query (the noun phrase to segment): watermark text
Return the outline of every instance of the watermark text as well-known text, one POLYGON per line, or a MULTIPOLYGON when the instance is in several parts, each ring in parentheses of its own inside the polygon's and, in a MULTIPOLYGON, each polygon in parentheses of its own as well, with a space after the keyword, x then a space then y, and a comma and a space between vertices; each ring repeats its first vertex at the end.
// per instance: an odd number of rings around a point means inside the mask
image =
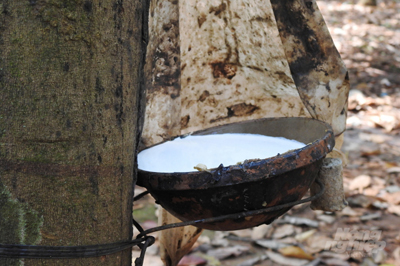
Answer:
POLYGON ((326 250, 330 250, 337 253, 346 253, 361 252, 365 254, 372 254, 377 252, 385 248, 386 242, 380 240, 382 232, 381 230, 358 230, 347 228, 338 228, 333 239, 335 240, 327 241, 324 248, 326 250))

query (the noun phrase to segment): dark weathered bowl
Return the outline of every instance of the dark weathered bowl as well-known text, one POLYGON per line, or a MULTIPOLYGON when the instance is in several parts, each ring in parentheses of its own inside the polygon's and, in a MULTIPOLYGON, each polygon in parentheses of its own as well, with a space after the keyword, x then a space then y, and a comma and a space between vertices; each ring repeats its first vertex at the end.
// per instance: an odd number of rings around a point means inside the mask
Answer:
MULTIPOLYGON (((221 167, 206 172, 160 173, 139 170, 137 184, 146 187, 159 204, 171 213, 183 221, 196 220, 241 212, 249 210, 255 210, 296 201, 302 198, 316 178, 323 158, 332 150, 335 144, 334 135, 330 125, 321 121, 307 118, 266 118, 221 126, 193 133, 193 135, 201 135, 231 133, 249 133, 283 137, 300 141, 309 145, 302 148, 262 160, 249 160, 240 165, 221 167)), ((237 230, 256 226, 265 223, 270 223, 291 208, 239 219, 227 219, 221 222, 196 224, 199 227, 214 230, 237 230)))

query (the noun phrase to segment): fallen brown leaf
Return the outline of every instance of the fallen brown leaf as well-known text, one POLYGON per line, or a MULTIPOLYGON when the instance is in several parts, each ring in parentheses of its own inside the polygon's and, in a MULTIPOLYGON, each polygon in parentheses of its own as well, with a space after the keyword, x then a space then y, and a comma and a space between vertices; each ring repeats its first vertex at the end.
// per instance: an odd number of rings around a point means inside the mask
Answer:
POLYGON ((276 250, 277 250, 284 247, 288 246, 288 244, 280 242, 281 241, 273 240, 266 239, 264 240, 256 240, 255 242, 256 244, 265 248, 276 250))
POLYGON ((396 167, 399 173, 400 171, 400 167, 397 166, 399 165, 395 162, 385 162, 385 167, 386 167, 388 172, 389 172, 391 168, 395 168, 396 170, 396 167))
POLYGON ((309 261, 304 259, 290 258, 288 258, 278 253, 277 253, 270 251, 266 251, 266 253, 271 260, 279 264, 280 265, 299 266, 303 266, 307 264, 309 261))
POLYGON ((365 149, 361 151, 361 156, 366 157, 379 155, 383 152, 379 149, 375 149, 363 148, 365 149))
POLYGON ((211 256, 216 258, 220 260, 223 259, 233 256, 237 257, 245 253, 249 250, 249 247, 238 245, 231 247, 220 248, 212 250, 209 250, 207 253, 208 256, 211 256))
POLYGON ((400 206, 393 205, 389 205, 388 209, 386 210, 390 213, 395 214, 398 216, 400 216, 400 206))
POLYGON ((372 186, 374 187, 366 188, 364 189, 363 193, 367 196, 375 196, 380 192, 381 188, 376 187, 378 186, 372 186))
POLYGON ((273 238, 279 238, 277 239, 283 238, 287 236, 289 236, 295 233, 295 230, 293 225, 287 224, 285 224, 276 228, 273 234, 273 238))
POLYGON ((396 173, 400 173, 400 167, 391 167, 386 170, 387 172, 387 173, 391 174, 396 173))
POLYGON ((400 187, 398 186, 392 185, 394 186, 389 186, 384 189, 389 193, 394 193, 400 191, 400 187))
POLYGON ((214 237, 211 242, 211 245, 215 247, 228 247, 229 245, 229 241, 225 238, 227 235, 227 233, 226 232, 216 231, 214 237))
POLYGON ((316 228, 319 226, 318 221, 313 220, 301 217, 297 217, 286 215, 281 219, 276 222, 276 223, 281 224, 286 224, 299 225, 303 225, 316 228))
POLYGON ((278 250, 281 254, 287 257, 299 258, 300 259, 313 260, 314 258, 312 255, 304 251, 304 250, 297 246, 287 246, 289 247, 285 247, 278 250))
POLYGON ((360 218, 358 217, 349 217, 343 221, 347 224, 359 224, 360 222, 360 218))
POLYGON ((331 251, 324 251, 320 253, 319 254, 319 255, 321 258, 328 259, 334 258, 339 259, 343 261, 348 261, 346 260, 350 259, 350 255, 346 253, 339 253, 331 251))
POLYGON ((341 215, 346 216, 357 217, 361 215, 360 213, 356 211, 349 207, 347 207, 341 211, 340 214, 341 215))
POLYGON ((380 114, 378 115, 370 116, 370 120, 372 121, 379 126, 384 128, 387 132, 391 132, 394 129, 398 128, 400 124, 399 120, 396 116, 396 114, 380 114))
POLYGON ((230 231, 230 234, 236 235, 236 236, 244 238, 249 237, 253 236, 252 235, 252 230, 250 229, 242 229, 244 230, 240 230, 230 231))
POLYGON ((372 179, 369 175, 361 175, 359 176, 358 176, 354 179, 353 179, 349 185, 349 189, 354 190, 359 190, 360 193, 362 193, 362 189, 363 189, 371 185, 372 179))
POLYGON ((317 253, 325 249, 325 245, 331 241, 333 241, 333 239, 325 235, 318 233, 320 234, 315 234, 309 238, 308 238, 306 242, 307 246, 305 247, 308 252, 312 254, 317 253))
POLYGON ((389 206, 390 205, 386 202, 376 201, 372 203, 372 206, 378 209, 387 209, 389 206))
POLYGON ((361 222, 362 221, 366 221, 376 219, 380 219, 382 216, 383 215, 379 212, 374 213, 366 214, 360 217, 361 222))
POLYGON ((178 264, 178 266, 190 266, 203 265, 207 263, 207 260, 201 257, 194 255, 187 255, 183 257, 178 264))
POLYGON ((374 253, 373 251, 372 257, 373 261, 378 264, 384 263, 384 262, 387 258, 387 252, 383 249, 377 249, 374 253))
POLYGON ((286 237, 282 239, 279 240, 283 243, 290 245, 295 245, 299 242, 293 237, 286 237))
POLYGON ((253 228, 251 235, 251 238, 254 240, 262 239, 274 228, 270 225, 268 225, 264 224, 257 227, 253 228))
POLYGON ((385 197, 386 201, 392 204, 398 205, 399 203, 400 205, 400 191, 396 191, 398 192, 390 193, 385 194, 385 197))
POLYGON ((347 198, 346 199, 351 207, 361 207, 366 208, 370 207, 375 200, 374 198, 366 196, 367 195, 361 194, 357 194, 347 198))
POLYGON ((396 248, 393 252, 393 257, 398 261, 400 261, 400 246, 396 248))
POLYGON ((296 240, 301 242, 307 239, 313 235, 317 230, 315 229, 311 229, 313 230, 306 231, 296 235, 295 238, 296 240))
POLYGON ((253 258, 247 260, 242 262, 236 266, 252 266, 259 262, 266 260, 268 257, 267 255, 264 255, 260 256, 253 258))
POLYGON ((328 259, 322 260, 324 264, 331 266, 350 266, 350 264, 346 261, 336 258, 332 258, 328 259))
POLYGON ((392 193, 384 192, 379 194, 379 199, 383 200, 387 202, 392 205, 398 205, 400 202, 400 191, 397 191, 392 193))

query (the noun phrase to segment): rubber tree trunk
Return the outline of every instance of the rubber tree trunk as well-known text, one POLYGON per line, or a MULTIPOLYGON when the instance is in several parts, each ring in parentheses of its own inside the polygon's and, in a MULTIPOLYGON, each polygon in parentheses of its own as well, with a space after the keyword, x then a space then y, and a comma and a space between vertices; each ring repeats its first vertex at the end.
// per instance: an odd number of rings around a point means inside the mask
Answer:
POLYGON ((331 124, 337 137, 344 133, 349 85, 347 71, 337 51, 315 0, 306 2, 298 0, 283 1, 267 0, 258 1, 250 0, 197 0, 179 1, 151 0, 149 22, 149 41, 147 62, 145 67, 148 109, 147 107, 143 139, 143 143, 146 147, 175 135, 188 133, 198 130, 230 123, 267 117, 310 117, 325 121, 331 124))
MULTIPOLYGON (((60 246, 103 244, 132 239, 132 199, 135 180, 135 155, 138 133, 141 66, 143 58, 143 43, 142 39, 143 9, 141 1, 103 0, 33 0, 29 1, 13 0, 1 0, 0 5, 0 233, 0 243, 15 243, 60 246)), ((32 260, 0 259, 0 265, 111 265, 131 265, 131 249, 122 252, 97 258, 65 260, 46 259, 32 260)))
MULTIPOLYGON (((147 104, 142 141, 143 147, 150 146, 175 136, 214 126, 267 117, 310 117, 324 121, 332 125, 336 136, 336 149, 341 149, 346 122, 349 85, 347 71, 335 47, 315 0, 306 1, 298 0, 279 1, 275 0, 151 0, 149 16, 149 41, 145 69, 147 97, 147 104)), ((161 254, 167 265, 175 265, 182 252, 176 252, 179 246, 186 241, 185 233, 177 230, 174 237, 160 237, 161 254)), ((172 219, 165 215, 161 215, 163 224, 172 219)), ((192 227, 190 236, 200 233, 192 227)), ((340 156, 339 152, 335 150, 334 157, 340 156)), ((192 243, 192 236, 187 243, 192 243)))
MULTIPOLYGON (((146 114, 142 142, 143 147, 152 145, 164 140, 181 134, 181 105, 180 90, 181 86, 180 77, 180 52, 179 1, 163 1, 156 0, 150 1, 149 10, 149 44, 147 48, 146 64, 144 69, 147 93, 146 96, 146 114)), ((193 226, 184 226, 186 227, 177 228, 161 231, 159 234, 160 256, 166 266, 174 266, 178 264, 181 258, 189 252, 203 230, 193 226)), ((161 208, 159 214, 159 225, 163 225, 167 224, 180 222, 180 220, 168 213, 165 209, 161 208)))

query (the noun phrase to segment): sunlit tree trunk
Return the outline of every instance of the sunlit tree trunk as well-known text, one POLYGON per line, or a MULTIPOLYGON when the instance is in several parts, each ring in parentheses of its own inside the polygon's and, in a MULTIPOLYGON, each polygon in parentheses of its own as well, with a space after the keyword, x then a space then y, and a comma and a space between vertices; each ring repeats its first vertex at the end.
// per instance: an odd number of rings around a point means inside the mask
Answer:
MULTIPOLYGON (((335 47, 315 1, 288 0, 286 1, 264 0, 181 0, 175 1, 151 0, 149 19, 149 43, 145 69, 147 96, 147 105, 142 142, 143 146, 149 146, 174 136, 224 124, 267 117, 310 117, 324 121, 332 125, 337 138, 337 149, 341 146, 345 125, 349 87, 347 71, 335 47)), ((185 241, 185 233, 177 230, 173 241, 164 236, 165 242, 161 244, 162 256, 167 265, 175 265, 178 259, 172 247, 185 241)), ((162 223, 168 222, 169 217, 165 214, 162 223)), ((196 228, 191 228, 191 233, 197 233, 196 228)))
MULTIPOLYGON (((29 1, 13 0, 1 0, 0 5, 0 243, 7 244, 15 243, 60 246, 103 244, 132 239, 132 199, 135 180, 135 154, 138 131, 140 88, 140 70, 143 54, 142 26, 143 10, 142 1, 102 0, 33 0, 29 1)), ((51 259, 25 260, 25 265, 131 265, 131 249, 111 255, 86 259, 60 260, 51 259)), ((20 260, 0 259, 0 265, 22 265, 20 260)))

